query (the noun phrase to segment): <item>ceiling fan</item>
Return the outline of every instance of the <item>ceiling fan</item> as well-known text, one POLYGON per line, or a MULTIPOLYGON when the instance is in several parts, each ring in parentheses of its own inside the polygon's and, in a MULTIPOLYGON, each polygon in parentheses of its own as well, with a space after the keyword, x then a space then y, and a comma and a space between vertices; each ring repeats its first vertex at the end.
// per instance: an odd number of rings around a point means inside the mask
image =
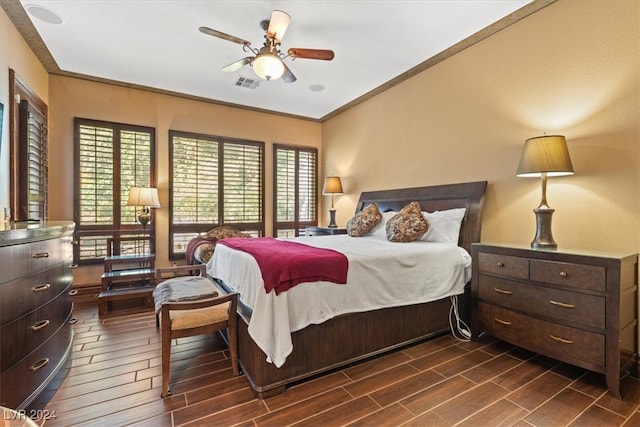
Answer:
POLYGON ((334 57, 334 51, 322 49, 289 48, 286 55, 280 51, 282 38, 289 25, 291 18, 287 13, 279 10, 273 10, 270 20, 264 20, 259 24, 265 32, 265 40, 263 46, 259 49, 251 46, 251 42, 204 26, 198 29, 203 33, 236 43, 241 44, 244 51, 252 54, 230 64, 222 68, 223 71, 232 72, 237 70, 246 65, 251 65, 255 73, 260 77, 267 80, 273 80, 281 77, 284 82, 291 83, 298 80, 284 62, 286 58, 296 59, 301 58, 331 61, 334 57))

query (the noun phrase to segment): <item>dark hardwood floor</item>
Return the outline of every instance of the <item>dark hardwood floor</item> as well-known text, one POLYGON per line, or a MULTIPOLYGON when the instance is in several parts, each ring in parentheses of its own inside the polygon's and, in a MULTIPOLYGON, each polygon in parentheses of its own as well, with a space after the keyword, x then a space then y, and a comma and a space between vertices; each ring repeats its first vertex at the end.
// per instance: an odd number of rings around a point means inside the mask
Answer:
POLYGON ((233 377, 225 343, 218 334, 179 340, 172 348, 172 372, 173 396, 161 400, 160 336, 152 313, 116 316, 103 320, 98 318, 96 306, 83 304, 74 308, 78 319, 71 367, 62 385, 45 409, 52 417, 38 423, 48 426, 157 426, 208 425, 275 426, 293 425, 328 426, 348 425, 357 426, 503 426, 640 426, 640 381, 627 375, 623 381, 624 402, 607 395, 603 376, 541 357, 498 341, 486 339, 478 343, 462 343, 447 335, 372 359, 291 387, 285 394, 262 401, 253 397, 243 376, 233 377))

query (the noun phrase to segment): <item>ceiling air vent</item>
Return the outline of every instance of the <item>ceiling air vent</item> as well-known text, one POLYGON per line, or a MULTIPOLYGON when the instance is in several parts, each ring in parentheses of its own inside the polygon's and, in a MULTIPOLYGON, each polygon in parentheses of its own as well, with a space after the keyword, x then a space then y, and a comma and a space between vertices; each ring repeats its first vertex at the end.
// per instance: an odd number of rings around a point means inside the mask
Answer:
POLYGON ((255 79, 246 77, 240 76, 236 82, 233 84, 236 86, 242 87, 250 89, 257 89, 260 84, 260 80, 255 79))

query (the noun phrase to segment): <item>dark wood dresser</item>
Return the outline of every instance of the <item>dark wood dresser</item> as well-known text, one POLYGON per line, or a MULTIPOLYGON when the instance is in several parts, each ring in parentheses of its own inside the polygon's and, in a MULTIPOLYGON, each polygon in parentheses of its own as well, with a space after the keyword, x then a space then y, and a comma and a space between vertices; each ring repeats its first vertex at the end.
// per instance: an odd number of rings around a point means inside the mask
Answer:
POLYGON ((533 250, 527 247, 475 244, 472 246, 473 266, 472 293, 472 330, 474 340, 483 332, 513 344, 573 365, 604 374, 611 395, 620 398, 620 378, 631 368, 638 372, 638 254, 619 255, 573 251, 533 250))
POLYGON ((64 371, 71 352, 73 339, 72 322, 72 277, 71 270, 74 222, 26 223, 11 223, 0 230, 0 406, 20 410, 41 408, 55 392, 56 380, 64 371))

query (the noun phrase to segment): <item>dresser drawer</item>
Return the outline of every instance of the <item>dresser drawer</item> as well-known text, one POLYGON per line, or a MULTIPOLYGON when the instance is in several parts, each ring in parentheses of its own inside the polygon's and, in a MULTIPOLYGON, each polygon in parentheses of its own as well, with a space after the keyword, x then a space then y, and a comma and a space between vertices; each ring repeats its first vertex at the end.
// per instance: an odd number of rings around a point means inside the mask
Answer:
POLYGON ((481 300, 527 313, 546 316, 562 322, 569 322, 594 328, 605 330, 605 298, 593 295, 588 295, 560 290, 526 283, 515 282, 495 277, 479 275, 478 295, 481 300))
POLYGON ((479 253, 478 260, 479 271, 483 273, 489 273, 501 276, 522 279, 528 279, 529 275, 529 260, 526 258, 503 255, 486 253, 479 253))
POLYGON ((70 267, 71 263, 70 257, 65 263, 57 265, 53 267, 30 276, 23 277, 0 285, 0 291, 4 297, 0 299, 0 325, 3 325, 38 307, 60 293, 71 283, 72 279, 70 267))
POLYGON ((6 246, 0 247, 0 270, 2 274, 0 279, 0 283, 11 281, 49 268, 63 262, 67 259, 72 257, 72 241, 71 236, 66 236, 56 239, 40 241, 23 244, 6 246))
POLYGON ((22 245, 15 245, 0 247, 0 272, 3 272, 0 276, 0 283, 2 283, 16 279, 30 274, 31 262, 31 250, 28 244, 24 244, 22 245))
POLYGON ((0 372, 3 372, 22 359, 24 355, 28 354, 45 342, 66 322, 72 312, 72 298, 69 293, 71 286, 70 284, 67 289, 45 305, 1 327, 0 332, 2 339, 2 345, 0 349, 0 372))
POLYGON ((581 366, 585 364, 605 367, 605 335, 586 331, 534 318, 502 308, 489 305, 479 302, 479 315, 485 330, 488 334, 536 352, 542 353, 554 358, 581 366))
POLYGON ((535 281, 604 292, 606 288, 606 270, 604 267, 542 260, 535 260, 531 259, 530 264, 531 280, 535 281))
POLYGON ((66 236, 56 239, 34 242, 29 244, 31 252, 31 272, 33 273, 41 271, 63 262, 72 255, 71 236, 66 236))
POLYGON ((61 328, 42 345, 11 368, 0 375, 0 406, 18 408, 30 398, 35 392, 64 361, 68 355, 72 341, 73 332, 67 318, 61 328))

